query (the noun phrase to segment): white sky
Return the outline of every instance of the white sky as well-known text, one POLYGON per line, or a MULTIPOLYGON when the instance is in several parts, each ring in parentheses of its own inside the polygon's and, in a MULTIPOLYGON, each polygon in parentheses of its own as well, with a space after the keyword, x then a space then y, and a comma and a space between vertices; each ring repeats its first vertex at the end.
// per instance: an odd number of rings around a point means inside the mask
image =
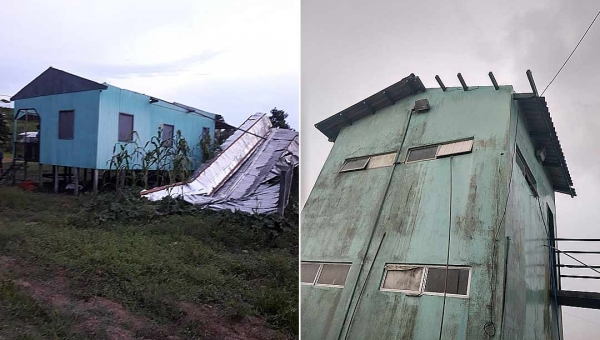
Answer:
POLYGON ((288 121, 292 127, 299 128, 298 105, 300 54, 299 1, 262 0, 256 1, 141 1, 31 1, 3 0, 0 9, 3 30, 0 36, 0 95, 13 95, 30 81, 50 66, 99 82, 103 82, 170 101, 176 101, 224 116, 227 122, 236 125, 255 112, 267 112, 276 107, 289 113, 288 121))
MULTIPOLYGON (((447 86, 461 86, 455 74, 461 72, 468 85, 491 85, 487 73, 492 70, 500 84, 513 84, 517 92, 531 92, 525 73, 531 68, 540 93, 549 82, 576 44, 600 8, 599 1, 471 1, 327 0, 302 0, 301 129, 301 200, 303 205, 333 144, 313 126, 318 122, 385 88, 412 73, 418 75, 427 87, 439 87, 434 78, 438 73, 447 86)), ((598 62, 600 51, 600 22, 597 22, 560 75, 545 95, 578 195, 575 199, 557 193, 557 214, 558 237, 577 237, 600 238, 600 163, 598 147, 600 126, 600 68, 598 62)), ((565 340, 598 338, 600 331, 600 311, 575 308, 563 308, 565 340)), ((563 279, 563 289, 600 291, 600 280, 563 279)), ((600 255, 581 256, 592 264, 600 265, 600 255)), ((578 245, 560 244, 562 248, 576 249, 578 245)), ((580 275, 595 275, 591 273, 579 272, 580 275)))

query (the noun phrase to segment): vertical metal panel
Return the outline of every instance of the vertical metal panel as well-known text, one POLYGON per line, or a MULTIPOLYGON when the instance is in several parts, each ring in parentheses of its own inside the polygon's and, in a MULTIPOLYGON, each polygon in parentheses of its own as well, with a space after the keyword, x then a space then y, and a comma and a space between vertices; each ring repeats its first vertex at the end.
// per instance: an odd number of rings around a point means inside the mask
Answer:
MULTIPOLYGON (((142 146, 154 136, 157 136, 157 131, 165 124, 174 126, 175 133, 180 130, 182 135, 192 147, 197 147, 204 128, 208 128, 212 137, 214 134, 214 114, 205 113, 209 118, 193 113, 188 113, 185 109, 166 102, 161 101, 150 103, 150 97, 142 94, 108 85, 108 89, 102 92, 100 99, 99 140, 103 142, 98 144, 96 167, 100 169, 107 169, 112 155, 113 146, 118 142, 118 120, 119 112, 134 115, 134 130, 137 134, 142 146)), ((194 167, 198 166, 202 161, 200 154, 197 149, 194 167)))
POLYGON ((40 116, 40 163, 46 164, 73 167, 93 168, 95 164, 98 139, 98 109, 100 94, 99 90, 69 93, 15 100, 15 112, 20 109, 34 108, 40 116), (63 110, 75 110, 73 139, 59 139, 59 113, 63 110))

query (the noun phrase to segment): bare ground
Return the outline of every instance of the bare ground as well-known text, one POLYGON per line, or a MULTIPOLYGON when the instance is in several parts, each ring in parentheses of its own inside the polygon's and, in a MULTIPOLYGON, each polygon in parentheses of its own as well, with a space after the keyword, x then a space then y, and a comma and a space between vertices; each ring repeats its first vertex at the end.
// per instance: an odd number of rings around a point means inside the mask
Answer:
MULTIPOLYGON (((35 264, 23 263, 14 257, 0 256, 0 280, 11 280, 39 304, 74 321, 70 324, 70 332, 86 338, 118 340, 143 339, 166 339, 171 340, 192 338, 196 339, 271 340, 287 339, 286 334, 268 328, 259 317, 245 317, 240 320, 233 320, 225 315, 219 306, 201 305, 183 301, 178 303, 181 316, 174 324, 159 324, 141 315, 136 315, 117 302, 101 297, 94 297, 84 300, 76 298, 71 289, 76 286, 69 277, 69 273, 61 269, 36 268, 35 264), (181 334, 181 325, 191 328, 193 335, 181 334), (48 275, 35 275, 41 270, 52 273, 48 275)), ((0 339, 11 339, 9 336, 0 332, 0 339)), ((34 326, 25 325, 25 330, 34 326)))

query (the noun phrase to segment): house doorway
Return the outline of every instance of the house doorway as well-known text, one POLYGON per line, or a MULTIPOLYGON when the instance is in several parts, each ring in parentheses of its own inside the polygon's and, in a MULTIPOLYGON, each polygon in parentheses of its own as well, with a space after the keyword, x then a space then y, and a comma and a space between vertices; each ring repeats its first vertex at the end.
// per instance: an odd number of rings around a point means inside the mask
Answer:
POLYGON ((39 162, 40 152, 40 138, 41 120, 38 112, 34 109, 20 109, 15 113, 14 128, 14 142, 13 157, 14 161, 35 162, 39 162))

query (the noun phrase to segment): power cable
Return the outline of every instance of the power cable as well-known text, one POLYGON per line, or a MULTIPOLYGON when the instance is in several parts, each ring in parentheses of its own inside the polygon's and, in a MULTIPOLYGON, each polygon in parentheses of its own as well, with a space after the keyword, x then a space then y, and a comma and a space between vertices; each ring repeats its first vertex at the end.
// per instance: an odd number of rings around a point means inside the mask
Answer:
POLYGON ((490 321, 484 325, 484 331, 488 337, 492 337, 496 334, 496 329, 494 321, 494 313, 495 305, 497 270, 496 266, 497 258, 497 250, 498 236, 501 227, 505 219, 509 199, 511 192, 511 187, 513 175, 514 165, 516 157, 516 149, 517 145, 516 143, 518 132, 519 114, 517 114, 515 125, 513 144, 514 145, 511 157, 511 162, 508 185, 507 194, 503 211, 500 220, 496 226, 493 240, 492 263, 493 268, 492 271, 493 276, 490 283, 491 296, 490 311, 490 321))
POLYGON ((576 50, 596 20, 600 14, 600 10, 596 15, 591 23, 577 44, 571 53, 566 60, 552 79, 541 94, 540 96, 544 96, 543 95, 549 87, 554 81, 565 66, 576 50))
POLYGON ((444 289, 443 304, 441 319, 439 335, 439 340, 443 339, 442 338, 443 328, 445 309, 447 293, 448 274, 450 249, 451 239, 452 213, 452 191, 453 187, 452 178, 452 161, 453 157, 451 156, 449 161, 450 177, 450 182, 449 215, 448 230, 447 253, 445 271, 444 289))
POLYGON ((600 325, 600 323, 595 322, 585 318, 580 317, 576 315, 563 311, 563 313, 585 321, 587 321, 593 324, 600 325))

